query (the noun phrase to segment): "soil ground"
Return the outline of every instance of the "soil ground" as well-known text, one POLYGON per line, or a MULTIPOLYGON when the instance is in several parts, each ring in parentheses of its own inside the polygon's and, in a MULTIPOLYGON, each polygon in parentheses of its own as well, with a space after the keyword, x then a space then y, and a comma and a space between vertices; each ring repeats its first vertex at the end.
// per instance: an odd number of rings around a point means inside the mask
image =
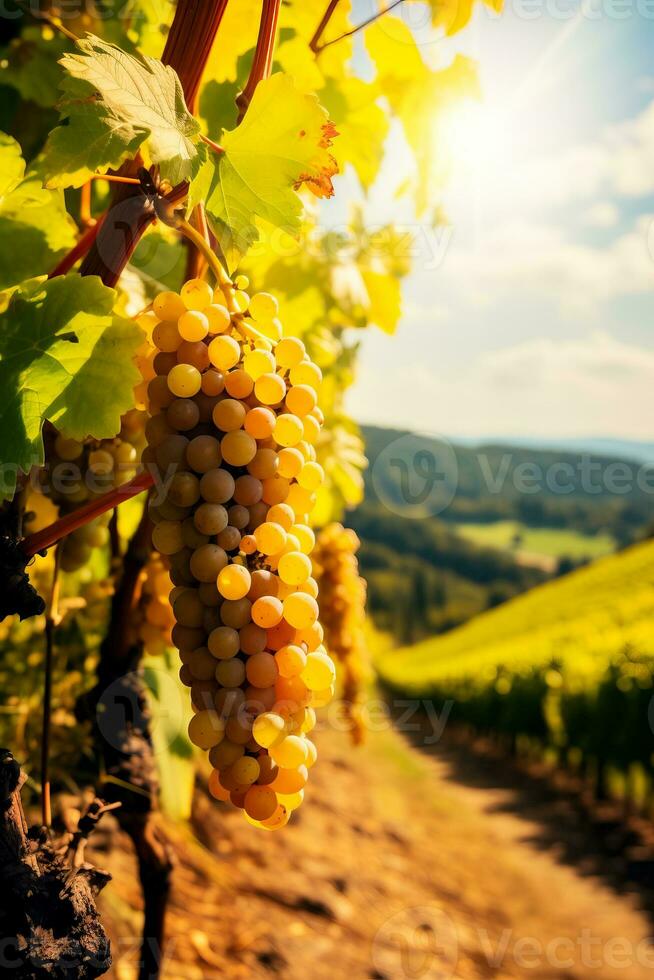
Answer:
MULTIPOLYGON (((319 758, 303 806, 286 829, 274 835, 253 829, 237 812, 211 800, 200 787, 191 827, 166 824, 178 852, 169 921, 164 980, 206 980, 279 977, 288 980, 443 980, 451 978, 534 978, 538 980, 641 980, 654 977, 654 949, 649 911, 652 861, 649 850, 610 819, 585 820, 572 800, 544 781, 449 741, 424 750, 392 729, 370 735, 365 746, 353 750, 344 735, 327 730, 318 735, 319 758)), ((115 875, 100 902, 113 942, 115 980, 134 980, 140 925, 139 892, 129 843, 115 831, 105 837, 106 852, 94 858, 115 875)))

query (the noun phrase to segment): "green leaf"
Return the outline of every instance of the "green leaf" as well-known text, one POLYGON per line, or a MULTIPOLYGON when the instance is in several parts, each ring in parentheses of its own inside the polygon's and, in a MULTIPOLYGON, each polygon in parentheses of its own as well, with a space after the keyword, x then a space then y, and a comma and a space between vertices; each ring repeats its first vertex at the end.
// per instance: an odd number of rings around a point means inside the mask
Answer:
POLYGON ((61 79, 61 72, 56 62, 71 45, 70 41, 58 34, 53 37, 45 35, 39 26, 28 26, 23 29, 20 37, 14 39, 0 51, 0 83, 15 88, 23 99, 33 102, 44 108, 52 108, 56 100, 58 87, 61 79))
POLYGON ((162 177, 174 184, 193 179, 205 157, 205 147, 200 142, 200 125, 187 110, 180 81, 174 71, 155 59, 139 55, 131 55, 114 45, 89 35, 76 43, 79 53, 65 55, 61 62, 68 74, 62 86, 65 96, 60 108, 63 123, 52 132, 45 149, 49 187, 81 186, 93 173, 115 169, 140 148, 146 150, 151 161, 159 166, 162 177))
POLYGON ((5 133, 0 133, 0 290, 16 285, 50 267, 73 246, 76 236, 76 226, 66 211, 62 193, 44 189, 40 178, 34 173, 24 176, 25 167, 19 144, 5 133))
MULTIPOLYGON (((257 239, 256 218, 289 230, 298 230, 303 209, 298 190, 305 185, 318 196, 331 196, 333 189, 331 179, 338 167, 329 150, 334 133, 325 110, 320 106, 316 97, 298 91, 292 79, 279 72, 259 84, 244 119, 239 127, 223 134, 222 143, 225 153, 219 156, 213 155, 199 179, 209 214, 215 223, 224 248, 225 239, 243 252, 257 239)), ((192 192, 192 199, 196 201, 198 192, 196 187, 192 192)))
POLYGON ((5 196, 15 189, 24 176, 25 164, 22 158, 20 145, 11 137, 4 133, 0 133, 0 205, 4 204, 5 196))
POLYGON ((120 429, 120 416, 133 406, 133 388, 140 377, 131 359, 144 338, 140 329, 134 322, 116 317, 112 312, 116 294, 96 277, 82 277, 73 274, 47 281, 33 280, 22 285, 13 295, 6 310, 0 316, 0 462, 5 470, 0 495, 11 495, 17 470, 24 472, 43 463, 42 427, 45 420, 51 421, 68 437, 81 440, 87 437, 110 438, 120 429))

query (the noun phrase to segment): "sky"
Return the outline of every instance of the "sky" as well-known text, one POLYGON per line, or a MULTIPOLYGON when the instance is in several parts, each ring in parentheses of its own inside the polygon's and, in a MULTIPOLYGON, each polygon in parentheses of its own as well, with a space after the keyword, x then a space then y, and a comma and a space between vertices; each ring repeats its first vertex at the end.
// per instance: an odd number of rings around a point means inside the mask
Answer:
MULTIPOLYGON (((531 438, 609 437, 648 440, 654 437, 654 0, 592 0, 582 8, 578 0, 511 0, 500 18, 478 3, 472 24, 447 42, 422 35, 427 55, 447 60, 456 50, 477 58, 484 100, 453 121, 449 136, 458 166, 444 203, 451 226, 435 232, 416 224, 407 203, 389 199, 388 188, 407 165, 401 135, 393 131, 382 176, 364 204, 369 222, 393 220, 416 227, 420 249, 404 288, 404 311, 398 331, 392 338, 375 329, 365 331, 357 378, 346 407, 358 421, 453 436, 531 438)), ((349 200, 358 194, 353 176, 346 174, 336 192, 349 200)))

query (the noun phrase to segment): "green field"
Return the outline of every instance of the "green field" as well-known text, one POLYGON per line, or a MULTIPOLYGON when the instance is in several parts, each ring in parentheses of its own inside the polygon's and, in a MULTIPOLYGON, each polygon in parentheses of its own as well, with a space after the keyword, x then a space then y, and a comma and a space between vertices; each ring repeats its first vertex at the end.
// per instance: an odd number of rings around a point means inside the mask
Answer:
POLYGON ((449 633, 401 650, 378 655, 378 674, 392 689, 415 696, 454 701, 452 717, 481 731, 505 734, 515 743, 524 736, 564 759, 588 763, 599 772, 609 769, 628 773, 636 763, 650 777, 654 750, 652 711, 654 688, 654 542, 647 541, 537 588, 477 617, 449 633))
POLYGON ((491 547, 520 554, 558 558, 566 556, 576 560, 583 558, 594 559, 611 553, 615 547, 615 541, 609 533, 599 533, 595 535, 586 535, 569 529, 528 527, 516 521, 507 520, 488 523, 459 523, 454 526, 458 534, 480 546, 491 547))

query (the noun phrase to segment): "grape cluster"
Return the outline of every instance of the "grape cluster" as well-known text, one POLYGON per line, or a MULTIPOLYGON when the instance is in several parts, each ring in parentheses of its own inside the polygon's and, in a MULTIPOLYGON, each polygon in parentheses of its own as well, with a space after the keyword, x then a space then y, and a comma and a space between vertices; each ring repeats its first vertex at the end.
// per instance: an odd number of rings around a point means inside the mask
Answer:
POLYGON ((190 689, 194 714, 189 726, 190 741, 208 752, 213 769, 209 783, 210 793, 243 809, 248 821, 272 831, 283 826, 302 801, 309 768, 316 760, 316 749, 307 736, 315 724, 315 708, 326 704, 334 694, 335 668, 322 643, 324 633, 318 621, 317 587, 309 556, 316 540, 308 522, 324 475, 313 450, 324 420, 316 401, 322 373, 306 356, 303 343, 295 338, 281 338, 276 298, 264 292, 248 297, 242 281, 215 291, 203 279, 187 281, 179 293, 162 292, 141 320, 155 347, 147 393, 151 416, 146 427, 148 446, 143 458, 155 467, 165 493, 152 496, 153 546, 167 558, 173 587, 170 598, 176 622, 171 635, 182 661, 180 678, 190 689))
POLYGON ((366 592, 366 583, 359 573, 357 554, 360 542, 355 532, 333 522, 319 533, 312 557, 314 574, 320 588, 320 614, 325 633, 325 645, 341 666, 342 692, 344 701, 347 705, 351 736, 355 744, 361 744, 365 731, 361 716, 362 688, 367 666, 367 655, 364 635, 366 592))
MULTIPOLYGON (((145 413, 134 409, 122 417, 120 433, 113 439, 80 442, 52 432, 46 440, 46 465, 40 473, 40 491, 48 496, 56 506, 61 516, 71 513, 82 504, 133 478, 136 474, 144 442, 145 413)), ((106 545, 109 538, 108 525, 112 514, 108 512, 67 535, 61 546, 60 565, 64 572, 76 571, 88 562, 94 549, 106 545)), ((31 530, 28 522, 26 530, 31 530)))
POLYGON ((172 643, 172 631, 175 621, 169 598, 172 585, 168 571, 161 557, 154 552, 149 558, 141 576, 140 587, 134 618, 134 626, 137 639, 143 644, 145 653, 151 656, 161 656, 172 643))

